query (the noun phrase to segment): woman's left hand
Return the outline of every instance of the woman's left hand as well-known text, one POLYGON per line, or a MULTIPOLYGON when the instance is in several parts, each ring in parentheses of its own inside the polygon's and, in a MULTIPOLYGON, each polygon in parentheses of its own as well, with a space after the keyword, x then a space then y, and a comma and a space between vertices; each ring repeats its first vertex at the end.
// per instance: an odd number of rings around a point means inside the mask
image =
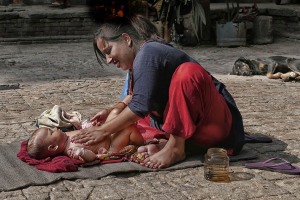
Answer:
POLYGON ((100 128, 96 126, 92 126, 92 127, 85 129, 80 129, 81 133, 78 134, 72 137, 71 140, 74 143, 78 143, 82 144, 86 146, 96 144, 104 140, 107 136, 108 135, 104 134, 104 131, 98 129, 100 128))
POLYGON ((91 118, 91 122, 93 126, 99 126, 103 124, 106 120, 110 112, 110 110, 109 109, 105 109, 103 110, 102 110, 96 114, 96 115, 91 118))

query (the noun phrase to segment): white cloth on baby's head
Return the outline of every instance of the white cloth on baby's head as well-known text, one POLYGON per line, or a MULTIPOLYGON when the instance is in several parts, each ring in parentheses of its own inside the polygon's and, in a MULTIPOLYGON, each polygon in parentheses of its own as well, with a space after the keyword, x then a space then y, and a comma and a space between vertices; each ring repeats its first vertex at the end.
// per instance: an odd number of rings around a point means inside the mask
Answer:
POLYGON ((75 123, 76 124, 80 124, 81 120, 81 115, 79 112, 75 111, 69 112, 69 113, 63 110, 60 106, 56 105, 51 109, 50 110, 46 110, 38 117, 37 121, 37 125, 38 127, 42 127, 55 128, 55 127, 60 128, 66 128, 74 126, 76 127, 75 123))

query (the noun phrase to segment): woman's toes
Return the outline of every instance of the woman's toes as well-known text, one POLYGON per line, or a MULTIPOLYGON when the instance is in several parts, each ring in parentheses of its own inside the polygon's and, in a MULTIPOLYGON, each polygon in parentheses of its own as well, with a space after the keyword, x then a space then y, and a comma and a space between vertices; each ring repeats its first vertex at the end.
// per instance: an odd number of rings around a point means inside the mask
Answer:
POLYGON ((150 167, 152 163, 150 162, 152 161, 147 161, 149 162, 145 162, 144 165, 145 166, 149 168, 152 168, 150 167))
POLYGON ((160 168, 161 163, 160 165, 160 163, 155 163, 157 164, 154 164, 152 168, 156 169, 160 168))

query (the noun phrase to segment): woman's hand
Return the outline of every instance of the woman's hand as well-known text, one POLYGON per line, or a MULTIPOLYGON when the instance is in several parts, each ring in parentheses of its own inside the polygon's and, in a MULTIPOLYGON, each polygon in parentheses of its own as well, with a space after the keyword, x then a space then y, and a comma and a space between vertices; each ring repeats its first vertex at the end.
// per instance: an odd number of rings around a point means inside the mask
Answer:
POLYGON ((107 118, 108 114, 109 116, 110 111, 107 109, 103 109, 105 110, 102 110, 99 112, 93 117, 92 117, 90 121, 91 121, 93 126, 99 126, 103 124, 107 118))
POLYGON ((92 127, 85 129, 80 129, 81 133, 78 134, 72 137, 71 140, 74 143, 79 143, 84 145, 87 146, 91 145, 96 144, 104 140, 107 136, 104 132, 104 131, 98 129, 100 128, 96 126, 92 126, 92 127))

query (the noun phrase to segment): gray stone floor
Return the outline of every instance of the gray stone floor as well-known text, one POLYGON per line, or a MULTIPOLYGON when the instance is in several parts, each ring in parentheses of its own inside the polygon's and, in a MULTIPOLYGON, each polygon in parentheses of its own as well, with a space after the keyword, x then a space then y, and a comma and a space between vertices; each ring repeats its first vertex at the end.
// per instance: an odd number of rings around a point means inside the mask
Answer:
MULTIPOLYGON (((43 111, 50 108, 55 104, 59 104, 66 110, 76 110, 82 113, 84 118, 94 115, 97 111, 118 101, 119 95, 122 88, 124 73, 113 66, 102 68, 97 64, 90 42, 76 43, 17 45, 0 45, 0 143, 8 143, 26 140, 34 129, 34 122, 37 116, 43 111)), ((251 199, 255 200, 294 199, 300 199, 300 180, 298 176, 288 175, 274 172, 246 169, 243 162, 236 162, 231 165, 230 170, 236 175, 244 175, 240 180, 227 183, 217 183, 206 181, 203 176, 203 167, 172 171, 120 174, 111 175, 98 180, 75 180, 61 181, 45 186, 32 186, 13 191, 0 192, 0 199, 77 199, 155 199, 159 200, 170 199, 251 199)), ((300 90, 299 83, 268 79, 264 76, 242 77, 228 75, 236 59, 241 56, 249 58, 283 55, 300 58, 299 41, 282 39, 268 45, 254 45, 246 47, 228 48, 220 48, 213 46, 206 46, 188 47, 182 49, 194 57, 211 73, 226 84, 227 88, 234 96, 244 118, 245 130, 253 134, 263 134, 273 138, 273 143, 265 144, 246 144, 250 148, 258 154, 259 159, 263 160, 274 157, 280 157, 288 160, 300 167, 300 131, 300 90)))

